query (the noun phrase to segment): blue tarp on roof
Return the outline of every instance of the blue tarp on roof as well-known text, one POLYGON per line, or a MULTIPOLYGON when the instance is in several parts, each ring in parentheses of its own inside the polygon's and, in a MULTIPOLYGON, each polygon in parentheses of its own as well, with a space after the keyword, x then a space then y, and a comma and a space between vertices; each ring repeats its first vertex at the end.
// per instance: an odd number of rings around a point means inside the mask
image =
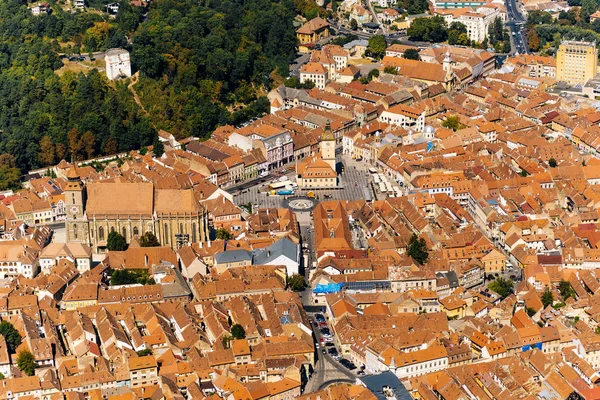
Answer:
POLYGON ((313 289, 313 293, 318 294, 323 294, 336 293, 342 290, 342 284, 328 283, 330 284, 317 284, 315 288, 313 289))

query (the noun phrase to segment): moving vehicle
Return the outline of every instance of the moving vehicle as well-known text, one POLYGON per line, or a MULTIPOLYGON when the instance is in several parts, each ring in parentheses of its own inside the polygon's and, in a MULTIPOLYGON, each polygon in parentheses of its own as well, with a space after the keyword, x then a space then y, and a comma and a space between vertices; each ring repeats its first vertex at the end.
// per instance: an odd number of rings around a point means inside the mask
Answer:
POLYGON ((277 191, 277 195, 293 195, 294 191, 290 189, 285 189, 277 191))
POLYGON ((307 193, 307 197, 311 198, 315 198, 315 193, 312 191, 310 191, 307 193))

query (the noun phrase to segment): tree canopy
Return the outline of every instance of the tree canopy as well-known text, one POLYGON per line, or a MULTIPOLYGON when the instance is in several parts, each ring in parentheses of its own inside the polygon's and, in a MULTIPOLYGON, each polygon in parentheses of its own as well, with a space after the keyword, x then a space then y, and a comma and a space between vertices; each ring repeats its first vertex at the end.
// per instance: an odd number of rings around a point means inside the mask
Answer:
POLYGON ((385 51, 387 46, 385 38, 383 35, 372 35, 368 40, 368 50, 371 56, 377 59, 381 59, 385 55, 385 51))
POLYGON ((435 16, 430 18, 416 18, 411 24, 407 31, 410 40, 419 41, 425 41, 439 43, 446 41, 448 35, 447 24, 443 17, 439 16, 435 16))
MULTIPOLYGON (((293 20, 298 11, 307 16, 320 14, 323 9, 306 0, 219 0, 208 2, 188 0, 156 0, 150 3, 149 13, 122 0, 116 19, 106 19, 97 12, 65 12, 57 5, 50 14, 32 18, 25 1, 7 0, 0 3, 0 132, 0 154, 14 155, 14 163, 0 163, 0 190, 18 188, 18 178, 25 170, 53 165, 62 159, 80 159, 143 148, 152 144, 157 137, 157 128, 166 130, 178 136, 206 136, 218 125, 228 123, 236 124, 269 111, 269 102, 263 94, 276 81, 287 75, 287 65, 296 56, 293 20), (130 51, 134 71, 141 72, 135 89, 148 113, 139 107, 126 81, 111 82, 95 68, 74 72, 62 68, 69 55, 105 50, 121 46, 130 51)), ((89 0, 88 7, 104 9, 105 1, 89 0)))
POLYGON ((571 297, 575 300, 577 296, 575 290, 574 290, 569 282, 564 280, 559 281, 559 285, 558 289, 563 299, 563 301, 571 297))
POLYGON ((216 239, 225 240, 229 240, 233 239, 233 234, 230 233, 227 229, 223 228, 220 228, 216 230, 216 239))
POLYGON ((507 297, 509 295, 513 292, 514 282, 511 280, 500 277, 495 280, 491 282, 488 286, 489 289, 495 292, 503 298, 507 297))
POLYGON ((296 56, 296 40, 293 20, 296 14, 296 7, 310 7, 303 2, 263 0, 217 0, 209 2, 199 2, 192 0, 157 0, 152 2, 148 19, 141 24, 133 36, 133 47, 132 58, 135 69, 139 69, 141 73, 137 91, 146 109, 152 109, 151 117, 157 128, 166 130, 178 136, 191 135, 204 137, 219 124, 234 123, 240 118, 237 114, 251 112, 257 116, 268 110, 269 103, 260 96, 259 86, 269 89, 273 73, 285 77, 288 72, 288 65, 296 56))
POLYGON ((416 234, 413 234, 410 239, 407 248, 407 254, 420 264, 424 264, 428 259, 429 254, 427 246, 424 238, 420 237, 416 234))
POLYGON ((244 328, 239 324, 234 324, 231 328, 231 335, 233 339, 243 339, 247 336, 246 335, 244 328))
POLYGON ((460 123, 459 117, 455 115, 453 116, 449 116, 442 122, 442 126, 448 129, 455 131, 464 127, 464 125, 460 123))
POLYGON ((290 288, 294 291, 301 291, 305 289, 306 287, 306 283, 303 275, 297 274, 295 274, 288 278, 288 284, 290 288))
POLYGON ((404 51, 403 56, 405 59, 420 60, 421 60, 418 49, 408 49, 404 51))
POLYGON ((17 347, 21 344, 22 338, 20 334, 9 321, 2 321, 0 324, 0 335, 2 335, 6 341, 9 353, 15 353, 17 347))
POLYGON ((541 300, 544 307, 545 308, 553 304, 554 300, 554 297, 552 292, 549 287, 546 287, 542 295, 541 300))
POLYGON ((35 360, 34 356, 29 350, 23 350, 19 352, 17 359, 17 365, 19 369, 28 376, 32 376, 35 374, 35 370, 38 366, 35 360))
POLYGON ((140 246, 143 247, 158 247, 161 245, 160 244, 156 236, 152 232, 148 231, 140 238, 140 246))
POLYGON ((107 247, 109 251, 122 251, 126 250, 128 246, 126 242, 126 240, 122 235, 115 231, 111 231, 108 236, 107 241, 107 247))

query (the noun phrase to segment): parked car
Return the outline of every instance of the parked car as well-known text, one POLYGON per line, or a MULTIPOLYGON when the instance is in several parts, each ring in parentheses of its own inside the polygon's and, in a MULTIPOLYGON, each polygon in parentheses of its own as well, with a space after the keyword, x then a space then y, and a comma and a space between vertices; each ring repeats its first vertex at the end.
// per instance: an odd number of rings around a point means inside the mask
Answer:
POLYGON ((332 356, 334 356, 338 355, 338 353, 337 349, 333 348, 329 348, 331 349, 328 349, 328 353, 332 356))
POLYGON ((331 332, 330 332, 329 328, 325 327, 320 329, 320 333, 324 336, 331 336, 331 332))
POLYGON ((325 321, 325 317, 321 314, 315 314, 315 318, 317 322, 323 322, 325 321))
POLYGON ((330 347, 335 346, 333 343, 329 342, 325 344, 326 347, 330 347))

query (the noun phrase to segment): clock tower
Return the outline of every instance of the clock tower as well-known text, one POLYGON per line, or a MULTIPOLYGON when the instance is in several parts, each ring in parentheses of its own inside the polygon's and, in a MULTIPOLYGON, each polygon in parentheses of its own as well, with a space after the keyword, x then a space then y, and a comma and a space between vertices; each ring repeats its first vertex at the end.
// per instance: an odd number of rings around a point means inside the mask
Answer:
POLYGON ((68 219, 78 219, 83 217, 84 212, 83 208, 84 204, 84 186, 77 172, 76 166, 72 166, 67 173, 67 183, 64 190, 65 196, 66 211, 68 219))
POLYGON ((321 136, 319 143, 322 160, 329 164, 333 171, 336 171, 336 165, 335 152, 336 140, 334 135, 332 132, 331 127, 329 122, 327 122, 324 131, 321 136))
POLYGON ((75 163, 69 170, 67 174, 67 183, 64 190, 66 209, 66 214, 67 242, 74 242, 87 243, 87 233, 85 228, 84 217, 85 198, 86 196, 85 187, 80 178, 75 163))

